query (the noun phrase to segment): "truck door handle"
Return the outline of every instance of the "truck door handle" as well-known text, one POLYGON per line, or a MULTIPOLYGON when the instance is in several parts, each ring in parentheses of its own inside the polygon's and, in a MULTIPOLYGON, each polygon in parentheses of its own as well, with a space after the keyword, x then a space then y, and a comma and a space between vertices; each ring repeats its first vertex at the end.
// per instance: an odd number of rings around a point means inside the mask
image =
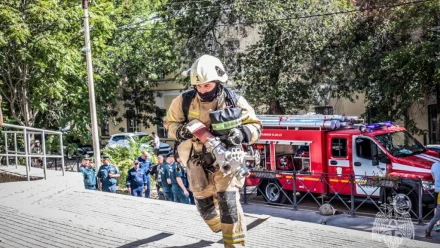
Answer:
POLYGON ((330 163, 332 165, 337 165, 337 161, 331 160, 330 163))
POLYGON ((359 162, 354 162, 354 165, 356 166, 360 166, 363 165, 359 162))

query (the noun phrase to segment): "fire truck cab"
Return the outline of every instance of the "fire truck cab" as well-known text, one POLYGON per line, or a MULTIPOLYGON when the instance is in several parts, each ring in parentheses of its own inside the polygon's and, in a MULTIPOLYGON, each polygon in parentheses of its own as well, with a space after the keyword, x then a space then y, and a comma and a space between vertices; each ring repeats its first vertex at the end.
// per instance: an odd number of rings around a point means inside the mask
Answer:
MULTIPOLYGON (((263 129, 260 140, 252 147, 258 150, 261 155, 260 165, 250 164, 251 176, 246 179, 246 186, 258 186, 267 201, 274 203, 282 203, 286 201, 286 195, 281 192, 281 188, 285 191, 293 191, 293 176, 295 172, 297 192, 310 192, 316 194, 336 194, 350 196, 352 190, 348 184, 351 175, 355 175, 356 179, 387 175, 408 179, 397 191, 403 193, 411 192, 410 196, 413 207, 417 204, 417 195, 411 190, 415 185, 416 180, 421 179, 425 189, 433 189, 432 176, 430 170, 433 163, 440 162, 438 153, 427 149, 402 127, 396 125, 392 122, 386 122, 366 125, 362 124, 355 124, 361 120, 356 117, 341 115, 312 115, 271 116, 263 115, 257 117, 262 121, 263 129), (272 172, 275 178, 267 177, 267 172, 272 172)), ((378 199, 381 192, 377 187, 364 187, 356 184, 354 190, 356 197, 368 197, 378 199)), ((423 201, 429 201, 429 196, 425 197, 423 201)))

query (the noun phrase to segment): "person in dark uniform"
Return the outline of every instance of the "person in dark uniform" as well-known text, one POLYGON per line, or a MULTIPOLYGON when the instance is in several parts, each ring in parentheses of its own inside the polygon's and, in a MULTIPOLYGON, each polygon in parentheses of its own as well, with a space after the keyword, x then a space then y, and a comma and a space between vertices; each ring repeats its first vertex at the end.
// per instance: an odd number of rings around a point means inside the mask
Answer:
POLYGON ((128 171, 126 179, 126 183, 129 193, 133 196, 142 197, 143 191, 148 189, 147 188, 147 178, 145 170, 140 168, 140 164, 138 160, 136 160, 135 159, 133 168, 128 171))
POLYGON ((89 161, 89 158, 87 163, 87 167, 82 170, 81 172, 83 175, 85 189, 92 190, 96 190, 96 186, 97 180, 95 173, 95 169, 93 167, 93 163, 89 161))
POLYGON ((83 170, 87 168, 88 165, 90 160, 90 156, 87 154, 86 154, 82 156, 81 159, 81 165, 79 167, 78 172, 83 172, 83 170))
POLYGON ((183 170, 182 175, 182 180, 186 188, 189 193, 189 196, 190 204, 195 205, 194 196, 191 190, 190 190, 188 177, 187 175, 187 171, 185 167, 183 167, 182 161, 177 152, 176 153, 176 163, 180 165, 183 170))
POLYGON ((179 163, 174 162, 174 158, 170 156, 170 175, 172 186, 172 191, 174 198, 174 202, 178 202, 188 204, 190 203, 189 198, 189 193, 187 189, 188 185, 185 172, 181 164, 179 163))
POLYGON ((120 172, 118 170, 114 165, 110 164, 110 158, 107 154, 102 157, 103 159, 103 164, 99 169, 97 177, 98 177, 98 184, 99 190, 106 192, 116 193, 116 186, 117 180, 120 176, 120 172))
POLYGON ((170 162, 172 163, 173 160, 170 160, 170 156, 168 157, 167 158, 166 163, 162 164, 161 168, 159 170, 159 175, 163 193, 164 193, 166 201, 174 201, 174 197, 172 192, 172 188, 170 176, 170 162))
POLYGON ((151 163, 150 156, 150 154, 148 152, 144 151, 137 159, 140 163, 141 166, 143 162, 144 163, 147 162, 147 161, 151 163))
POLYGON ((162 155, 157 156, 158 164, 154 165, 151 166, 149 170, 150 171, 150 175, 153 177, 156 182, 156 189, 158 197, 161 200, 165 200, 165 196, 164 196, 163 192, 159 191, 162 186, 162 184, 160 176, 160 169, 161 169, 164 162, 164 159, 162 155))
POLYGON ((138 158, 137 160, 138 160, 140 164, 140 168, 145 171, 146 176, 147 180, 147 188, 145 191, 145 196, 146 198, 150 198, 150 184, 151 186, 150 179, 151 181, 150 174, 150 170, 151 164, 150 155, 148 152, 144 151, 138 158))

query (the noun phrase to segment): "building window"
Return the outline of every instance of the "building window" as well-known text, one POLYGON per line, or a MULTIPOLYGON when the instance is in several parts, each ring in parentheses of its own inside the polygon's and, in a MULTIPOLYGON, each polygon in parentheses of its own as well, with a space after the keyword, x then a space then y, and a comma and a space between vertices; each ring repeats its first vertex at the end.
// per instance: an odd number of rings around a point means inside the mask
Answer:
POLYGON ((139 130, 139 128, 136 119, 135 111, 133 110, 127 110, 126 113, 127 128, 127 132, 131 133, 134 132, 138 132, 139 130))
POLYGON ((331 106, 321 106, 323 107, 319 106, 321 107, 315 107, 315 112, 316 114, 329 115, 333 115, 333 107, 331 106))
POLYGON ((332 157, 347 157, 347 140, 344 138, 333 138, 332 141, 332 157))
POLYGON ((103 122, 101 126, 101 135, 104 136, 110 136, 109 125, 109 121, 107 120, 103 122))
POLYGON ((436 104, 432 104, 434 105, 428 105, 428 117, 429 135, 429 142, 430 144, 434 144, 436 143, 437 121, 437 108, 436 104))
POLYGON ((157 134, 159 138, 167 138, 167 132, 164 126, 163 121, 164 123, 164 118, 166 114, 166 109, 159 109, 156 113, 156 124, 155 122, 157 129, 157 134))

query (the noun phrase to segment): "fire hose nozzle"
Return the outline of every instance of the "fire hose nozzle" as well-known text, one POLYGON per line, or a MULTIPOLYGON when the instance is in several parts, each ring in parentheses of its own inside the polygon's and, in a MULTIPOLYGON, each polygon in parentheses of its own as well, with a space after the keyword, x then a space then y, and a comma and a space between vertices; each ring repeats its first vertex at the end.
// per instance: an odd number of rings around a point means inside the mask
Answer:
POLYGON ((227 175, 231 173, 232 168, 229 162, 225 162, 224 164, 220 166, 220 171, 224 173, 224 175, 227 175))

